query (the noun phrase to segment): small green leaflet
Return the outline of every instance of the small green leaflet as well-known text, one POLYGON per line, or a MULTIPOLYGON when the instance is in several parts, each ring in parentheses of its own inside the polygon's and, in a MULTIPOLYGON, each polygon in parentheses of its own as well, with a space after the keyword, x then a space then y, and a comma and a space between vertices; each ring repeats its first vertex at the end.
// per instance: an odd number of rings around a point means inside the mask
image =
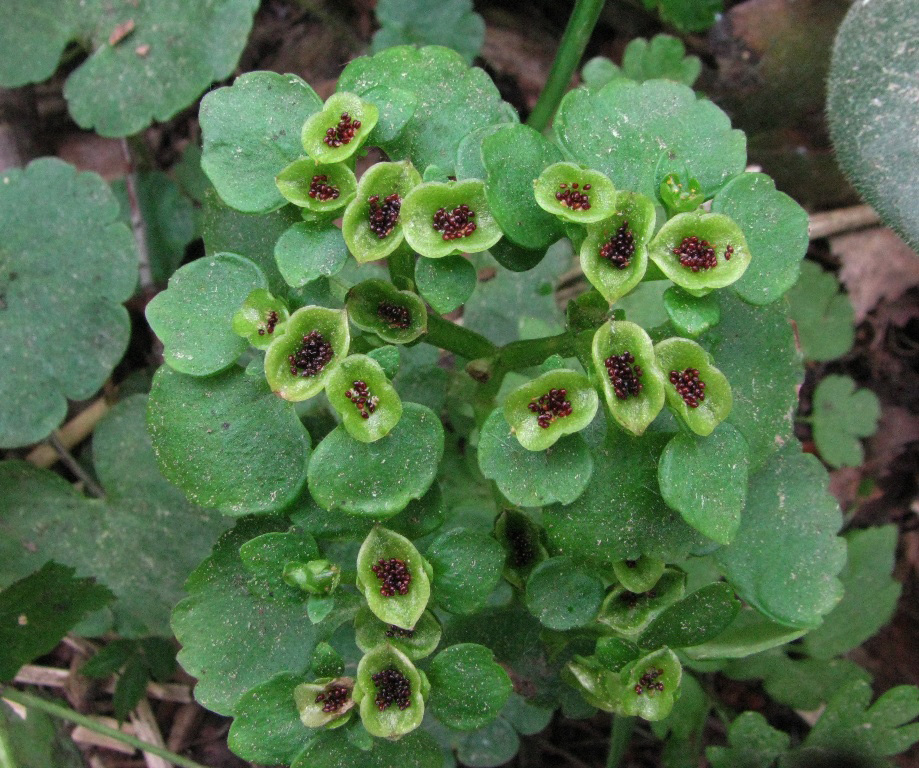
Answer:
POLYGON ((795 321, 799 342, 805 359, 817 361, 831 360, 847 353, 854 343, 854 311, 848 297, 840 291, 839 283, 833 274, 825 271, 814 262, 806 261, 801 264, 801 275, 798 281, 788 292, 787 296, 790 304, 789 315, 795 321))
POLYGON ((862 464, 864 455, 860 439, 870 437, 876 432, 880 415, 880 403, 876 395, 868 389, 856 389, 856 382, 848 376, 829 375, 819 383, 814 393, 812 418, 814 440, 821 456, 831 467, 858 466, 862 464))
POLYGON ((398 45, 407 44, 441 45, 454 49, 470 64, 484 44, 485 23, 482 17, 473 11, 472 0, 378 0, 376 7, 376 15, 381 27, 374 35, 371 49, 373 53, 398 45))

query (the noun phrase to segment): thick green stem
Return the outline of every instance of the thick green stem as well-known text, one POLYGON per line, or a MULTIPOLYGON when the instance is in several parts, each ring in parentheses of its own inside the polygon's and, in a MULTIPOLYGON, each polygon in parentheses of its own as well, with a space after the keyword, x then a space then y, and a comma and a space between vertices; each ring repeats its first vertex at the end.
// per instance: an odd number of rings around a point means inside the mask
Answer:
POLYGON ((607 762, 607 768, 619 768, 622 759, 627 751, 635 721, 635 717, 628 717, 616 715, 613 716, 610 746, 607 762))
POLYGON ((538 131, 543 131, 551 121, 581 59, 604 4, 604 0, 577 0, 564 33, 546 84, 526 123, 538 131))
POLYGON ((15 756, 13 749, 12 741, 10 737, 6 720, 3 714, 0 712, 0 768, 19 768, 15 756))
POLYGON ((427 343, 453 353, 469 360, 492 357, 497 351, 495 345, 483 336, 475 332, 458 325, 435 314, 429 314, 427 334, 421 338, 427 343))
POLYGON ((127 733, 104 725, 92 718, 81 714, 69 708, 11 687, 2 687, 0 691, 1 697, 28 707, 41 710, 55 717, 68 721, 127 744, 147 753, 155 755, 183 768, 207 768, 201 764, 165 749, 143 741, 127 733))
POLYGON ((558 354, 564 357, 571 356, 575 351, 574 337, 566 332, 555 336, 512 342, 499 350, 498 359, 498 367, 508 370, 516 370, 538 365, 554 354, 558 354))

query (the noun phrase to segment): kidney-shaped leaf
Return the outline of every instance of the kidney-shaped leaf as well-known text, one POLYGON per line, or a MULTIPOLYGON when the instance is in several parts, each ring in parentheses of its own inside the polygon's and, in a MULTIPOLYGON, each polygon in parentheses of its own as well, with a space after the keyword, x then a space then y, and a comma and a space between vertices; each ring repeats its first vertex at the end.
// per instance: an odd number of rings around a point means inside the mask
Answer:
POLYGON ((458 730, 469 731, 482 727, 497 718, 513 690, 510 678, 505 670, 495 662, 492 651, 484 646, 470 643, 451 646, 440 652, 433 660, 427 673, 432 687, 430 703, 432 714, 443 724, 458 730))

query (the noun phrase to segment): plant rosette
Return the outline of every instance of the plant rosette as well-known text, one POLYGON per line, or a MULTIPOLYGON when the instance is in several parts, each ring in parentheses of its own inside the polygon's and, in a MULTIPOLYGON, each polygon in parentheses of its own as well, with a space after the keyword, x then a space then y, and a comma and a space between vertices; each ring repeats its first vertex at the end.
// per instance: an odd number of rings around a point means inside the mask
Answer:
POLYGON ((674 283, 693 295, 703 296, 715 289, 723 288, 739 280, 746 270, 751 260, 751 255, 742 231, 733 220, 722 214, 700 212, 679 214, 667 221, 654 238, 649 247, 649 256, 659 269, 674 283))
POLYGON ((420 255, 430 258, 440 258, 457 253, 473 253, 488 250, 502 238, 502 232, 487 203, 484 182, 477 180, 451 182, 428 182, 415 187, 405 198, 402 208, 403 227, 407 244, 420 255))
POLYGON ((379 114, 377 107, 349 92, 340 92, 332 95, 325 103, 322 110, 309 117, 303 125, 301 136, 303 147, 307 153, 316 163, 324 165, 339 163, 352 157, 363 144, 378 122, 379 114))
POLYGON ((370 279, 357 284, 349 290, 346 300, 346 306, 351 322, 359 328, 374 333, 389 344, 406 344, 412 342, 427 331, 427 311, 422 300, 415 293, 400 290, 390 283, 379 279, 370 279))
POLYGON ((350 342, 350 332, 345 311, 307 305, 290 315, 283 335, 273 341, 267 350, 264 363, 266 378, 273 391, 286 400, 297 402, 309 399, 322 391, 330 377, 347 353, 350 342))
POLYGON ((653 235, 656 219, 654 203, 648 198, 637 193, 619 192, 616 198, 615 212, 604 220, 587 225, 587 233, 579 249, 581 266, 587 278, 609 303, 613 303, 636 287, 645 275, 648 263, 648 245, 653 235))
POLYGON ((312 683, 303 683, 294 688, 294 700, 302 722, 306 727, 314 729, 322 728, 333 729, 344 725, 349 722, 356 702, 353 697, 354 679, 347 677, 321 678, 312 683))
POLYGON ((585 428, 593 419, 599 406, 599 398, 596 391, 586 376, 570 369, 557 369, 548 372, 510 392, 505 400, 504 415, 521 445, 529 451, 544 451, 565 435, 575 433, 585 428))
POLYGON ((402 415, 402 402, 380 365, 373 359, 364 355, 349 355, 337 366, 326 382, 326 393, 330 403, 340 415, 345 428, 354 439, 367 443, 373 442, 385 436, 395 427, 402 415))
POLYGON ((685 590, 686 574, 677 568, 666 568, 651 590, 636 593, 621 585, 613 588, 602 603, 597 620, 601 624, 618 634, 627 638, 635 638, 665 609, 683 597, 685 590))
POLYGON ((409 192, 421 183, 421 176, 409 161, 378 163, 367 170, 358 181, 356 194, 345 211, 342 224, 342 231, 349 250, 360 264, 385 258, 395 251, 404 241, 402 218, 402 204, 409 192))
POLYGON ((608 177, 602 173, 574 163, 560 162, 547 167, 534 182, 534 192, 537 203, 541 208, 565 221, 580 224, 586 224, 602 221, 615 213, 617 205, 617 197, 615 187, 608 177))
POLYGON ((288 202, 304 209, 304 217, 309 219, 326 218, 335 214, 347 205, 354 199, 357 189, 357 182, 352 170, 343 164, 321 166, 309 157, 302 157, 287 166, 276 176, 276 183, 279 190, 288 202))
POLYGON ((418 727, 422 722, 425 707, 424 698, 428 684, 407 656, 390 644, 383 644, 366 653, 358 664, 354 697, 358 704, 360 716, 365 729, 373 736, 391 739, 399 738, 418 727))
POLYGON ((282 335, 290 314, 283 301, 275 297, 266 289, 256 289, 250 293, 243 305, 232 318, 232 330, 258 349, 267 349, 274 339, 282 335))
POLYGON ((722 372, 714 366, 712 356, 700 345, 690 340, 679 338, 670 338, 655 344, 654 351, 660 368, 666 378, 665 391, 667 405, 692 431, 702 436, 708 436, 730 413, 732 406, 732 394, 730 384, 722 372))
POLYGON ((389 644, 414 661, 428 657, 439 645, 442 635, 442 628, 439 621, 430 610, 425 610, 412 629, 407 629, 381 621, 367 605, 360 609, 355 620, 355 641, 359 649, 366 653, 381 645, 389 644))
POLYGON ((371 611, 384 623, 409 630, 413 629, 427 607, 431 595, 430 567, 409 539, 377 524, 367 535, 358 553, 356 583, 357 587, 363 594, 371 611))
POLYGON ((594 334, 591 350, 596 376, 600 381, 608 409, 615 420, 620 426, 635 435, 642 435, 664 406, 666 379, 658 364, 653 344, 647 333, 637 324, 627 321, 607 321, 594 334))

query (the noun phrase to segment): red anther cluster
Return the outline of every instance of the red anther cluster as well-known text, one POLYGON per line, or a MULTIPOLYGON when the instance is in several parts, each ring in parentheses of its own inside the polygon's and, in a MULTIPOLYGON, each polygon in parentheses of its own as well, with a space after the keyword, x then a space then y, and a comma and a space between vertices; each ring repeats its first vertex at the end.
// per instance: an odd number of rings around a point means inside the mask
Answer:
POLYGON ((381 202, 379 195, 369 196, 368 201, 370 206, 369 219, 370 230, 382 240, 391 234, 399 219, 402 199, 397 193, 392 193, 381 202))
POLYGON ((609 261, 620 270, 628 267, 635 252, 635 244, 634 235, 628 225, 628 221, 624 221, 619 228, 601 248, 599 253, 600 257, 609 261))
POLYGON ((378 317, 384 321, 391 329, 408 329, 411 324, 411 315, 410 310, 406 307, 383 301, 379 304, 377 310, 378 317))
POLYGON ((357 120, 352 120, 348 113, 342 113, 339 122, 336 126, 327 129, 326 134, 323 140, 330 148, 337 148, 350 143, 361 126, 361 121, 357 120))
POLYGON ((692 368, 688 368, 681 372, 675 370, 670 372, 669 379, 671 383, 687 405, 691 408, 697 408, 700 402, 705 399, 705 382, 701 381, 699 377, 699 370, 692 368))
POLYGON ((391 597, 397 594, 406 596, 412 579, 411 574, 405 562, 395 557, 388 560, 382 559, 370 568, 381 582, 380 594, 385 597, 391 597))
POLYGON ((258 335, 262 336, 266 334, 272 335, 279 321, 279 317, 277 312, 273 310, 267 311, 264 327, 258 328, 258 335))
POLYGON ((332 359, 334 352, 331 345, 318 330, 314 330, 303 336, 300 346, 295 353, 288 356, 291 375, 298 377, 310 377, 318 375, 332 359))
POLYGON ((474 218, 476 214, 465 203, 456 207, 450 212, 443 208, 438 209, 433 216, 433 227, 436 231, 441 232, 443 241, 450 241, 471 235, 477 228, 474 218))
POLYGON ((572 412, 572 404, 566 399, 567 389, 552 389, 545 394, 529 403, 527 408, 537 415, 538 426, 545 429, 558 419, 570 416, 572 412))
POLYGON ((651 667, 643 675, 640 679, 634 690, 637 695, 642 695, 645 690, 653 693, 654 691, 663 692, 665 688, 663 683, 657 679, 663 674, 663 670, 651 667))
POLYGON ((384 711, 395 703, 401 711, 407 709, 411 703, 411 686, 405 675, 393 668, 387 668, 371 676, 373 682, 377 689, 375 702, 379 711, 384 711))
POLYGON ((556 193, 555 197, 561 204, 576 211, 581 210, 589 210, 591 207, 589 200, 589 195, 585 194, 591 189, 591 184, 584 184, 581 192, 578 183, 572 183, 570 186, 564 182, 559 185, 560 191, 556 193))
POLYGON ((322 711, 326 713, 338 713, 350 698, 350 693, 348 688, 344 686, 330 683, 323 692, 319 693, 315 700, 315 704, 323 703, 322 711))
POLYGON ((345 397, 351 401, 359 411, 363 419, 369 419, 370 415, 375 412, 379 402, 379 398, 371 394, 367 385, 363 380, 353 381, 352 388, 345 392, 345 397))
POLYGON ((725 250, 724 257, 725 261, 729 261, 734 252, 734 248, 732 245, 728 245, 725 250))
POLYGON ((328 183, 328 176, 324 174, 313 176, 310 185, 308 196, 321 202, 325 202, 337 199, 340 195, 339 189, 333 185, 328 183))
POLYGON ((718 262, 715 248, 706 240, 693 236, 684 238, 680 245, 673 249, 673 253, 679 257, 679 261, 682 266, 689 269, 693 272, 710 269, 716 267, 718 262))
POLYGON ((390 624, 384 635, 388 638, 410 639, 414 637, 414 629, 406 629, 390 624))
POLYGON ((626 351, 618 355, 613 355, 604 360, 609 380, 618 399, 625 400, 631 397, 639 395, 643 389, 643 384, 639 381, 643 374, 641 366, 635 364, 635 358, 630 352, 626 351))

